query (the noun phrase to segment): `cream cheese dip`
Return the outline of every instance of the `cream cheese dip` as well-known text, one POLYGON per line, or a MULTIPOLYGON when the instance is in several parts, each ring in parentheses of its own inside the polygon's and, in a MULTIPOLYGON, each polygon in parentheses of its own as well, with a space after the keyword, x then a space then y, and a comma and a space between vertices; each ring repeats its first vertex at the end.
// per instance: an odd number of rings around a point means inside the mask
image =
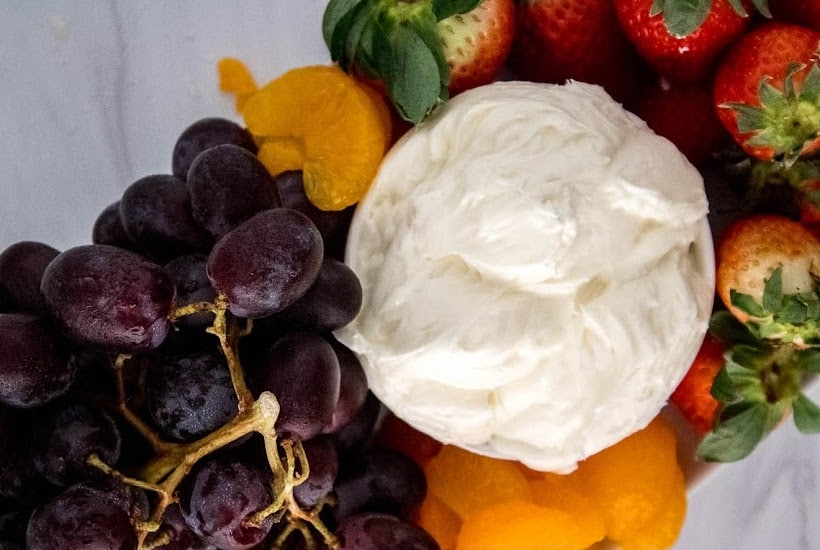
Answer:
POLYGON ((385 159, 373 185, 354 215, 345 259, 360 278, 364 291, 363 311, 336 336, 360 356, 373 391, 397 416, 437 439, 486 454, 518 460, 537 470, 571 472, 578 462, 642 428, 659 412, 691 363, 705 332, 712 303, 714 279, 712 247, 706 222, 707 203, 700 174, 670 142, 658 136, 596 86, 575 82, 559 85, 503 81, 463 93, 448 102, 396 144, 385 159))

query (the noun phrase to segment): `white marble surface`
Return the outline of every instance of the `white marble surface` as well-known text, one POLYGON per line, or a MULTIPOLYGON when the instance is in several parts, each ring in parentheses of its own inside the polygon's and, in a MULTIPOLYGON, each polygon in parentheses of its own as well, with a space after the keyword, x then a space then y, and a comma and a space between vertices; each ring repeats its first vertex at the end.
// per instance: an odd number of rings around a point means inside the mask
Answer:
MULTIPOLYGON (((123 189, 141 175, 169 171, 171 150, 179 131, 202 116, 233 116, 232 99, 218 92, 215 63, 222 56, 241 56, 262 83, 293 66, 328 61, 319 30, 325 0, 166 0, 49 1, 3 0, 0 7, 0 249, 18 240, 40 240, 61 249, 89 241, 92 224, 101 209, 118 198, 123 189)), ((677 549, 820 549, 820 437, 801 436, 788 424, 767 440, 751 457, 739 463, 722 467, 692 493, 686 522, 677 549)), ((814 385, 813 397, 820 400, 820 386, 814 385)))

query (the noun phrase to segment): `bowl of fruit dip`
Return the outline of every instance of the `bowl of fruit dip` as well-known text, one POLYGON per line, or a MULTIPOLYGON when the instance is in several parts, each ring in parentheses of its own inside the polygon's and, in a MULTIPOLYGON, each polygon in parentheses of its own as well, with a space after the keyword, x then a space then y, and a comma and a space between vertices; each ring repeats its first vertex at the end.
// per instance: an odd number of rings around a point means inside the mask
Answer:
POLYGON ((487 455, 518 460, 536 470, 571 472, 578 462, 642 428, 657 415, 691 363, 706 331, 713 298, 714 262, 702 177, 676 148, 615 102, 598 86, 575 82, 559 85, 501 81, 457 95, 398 142, 388 154, 370 190, 354 214, 345 260, 361 279, 365 297, 360 315, 336 336, 360 355, 372 390, 396 415, 437 439, 487 455))

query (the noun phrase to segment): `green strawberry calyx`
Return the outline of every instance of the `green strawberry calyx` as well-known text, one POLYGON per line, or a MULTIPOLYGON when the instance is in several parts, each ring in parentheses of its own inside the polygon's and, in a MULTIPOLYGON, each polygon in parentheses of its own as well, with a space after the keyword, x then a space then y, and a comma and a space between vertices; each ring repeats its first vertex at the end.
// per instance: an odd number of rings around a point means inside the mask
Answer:
POLYGON ((405 119, 415 124, 421 121, 439 104, 448 99, 449 67, 437 26, 437 22, 452 16, 469 12, 476 8, 483 0, 330 0, 324 13, 322 25, 323 36, 333 61, 346 71, 360 70, 369 78, 377 79, 383 82, 397 112, 405 119))
POLYGON ((731 343, 724 356, 724 364, 713 382, 711 393, 722 405, 712 430, 702 440, 697 451, 698 458, 712 462, 729 462, 739 460, 749 455, 763 439, 791 413, 796 426, 802 433, 820 433, 820 408, 800 390, 808 378, 820 373, 820 295, 816 288, 811 292, 800 294, 782 294, 782 271, 778 267, 765 283, 763 296, 760 302, 748 295, 732 291, 732 304, 752 316, 748 322, 742 323, 728 311, 717 311, 710 322, 710 332, 724 342, 731 343))
POLYGON ((794 163, 820 136, 820 68, 815 61, 809 66, 802 64, 791 64, 788 69, 781 89, 774 86, 768 77, 763 78, 759 85, 758 92, 760 105, 756 106, 740 102, 730 102, 719 105, 721 107, 735 110, 738 129, 741 134, 752 135, 746 142, 746 146, 773 148, 773 158, 788 165, 794 163), (795 84, 794 79, 797 74, 803 72, 808 67, 804 80, 799 88, 795 84))
MULTIPOLYGON (((650 16, 663 15, 665 24, 668 32, 678 38, 683 38, 695 32, 704 22, 712 10, 713 0, 654 0, 650 10, 650 16)), ((770 18, 771 14, 766 0, 752 0, 752 3, 759 13, 770 18)), ((736 13, 742 17, 748 17, 748 13, 745 8, 742 0, 727 0, 736 13)))

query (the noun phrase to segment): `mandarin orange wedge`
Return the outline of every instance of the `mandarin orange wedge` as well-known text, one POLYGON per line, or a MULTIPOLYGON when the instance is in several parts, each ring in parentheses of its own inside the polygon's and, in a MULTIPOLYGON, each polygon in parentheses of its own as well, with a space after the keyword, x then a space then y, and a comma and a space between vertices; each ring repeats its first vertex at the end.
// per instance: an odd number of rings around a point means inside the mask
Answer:
POLYGON ((645 428, 580 463, 577 472, 582 482, 584 492, 602 512, 608 538, 615 541, 635 540, 644 530, 653 528, 652 521, 664 507, 671 493, 679 489, 682 473, 677 461, 676 450, 676 438, 673 428, 659 416, 645 428))
POLYGON ((389 144, 391 133, 390 113, 384 100, 365 85, 335 66, 315 65, 292 69, 245 97, 252 81, 235 62, 223 60, 220 65, 222 88, 236 94, 245 123, 259 145, 259 158, 273 175, 289 170, 302 170, 306 194, 313 204, 322 210, 341 210, 361 200, 371 184, 389 144))
POLYGON ((531 502, 516 500, 510 500, 488 506, 471 514, 464 523, 458 537, 456 550, 582 550, 596 542, 578 521, 568 513, 558 510, 537 505, 531 502))
POLYGON ((492 504, 511 500, 532 501, 532 491, 526 478, 515 462, 495 459, 475 454, 452 445, 445 445, 437 455, 428 461, 424 468, 427 476, 428 491, 436 496, 463 519, 480 509, 492 504))

